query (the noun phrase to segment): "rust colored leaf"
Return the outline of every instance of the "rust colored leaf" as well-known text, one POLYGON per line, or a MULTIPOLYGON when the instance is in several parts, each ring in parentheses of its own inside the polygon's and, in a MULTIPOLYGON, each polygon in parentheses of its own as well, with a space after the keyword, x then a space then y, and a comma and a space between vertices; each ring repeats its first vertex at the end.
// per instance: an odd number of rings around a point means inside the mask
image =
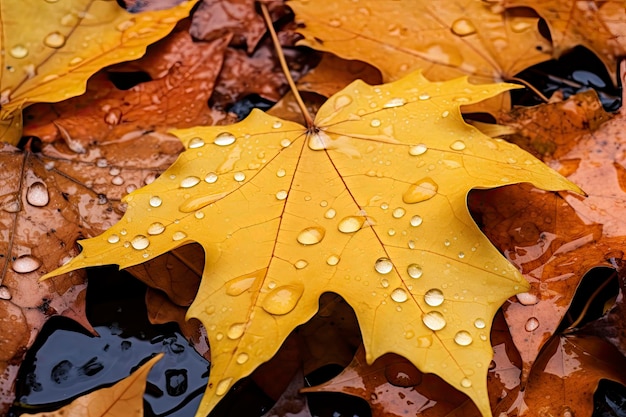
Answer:
POLYGON ((154 365, 163 357, 162 353, 152 358, 129 376, 111 387, 98 390, 78 398, 68 405, 54 412, 45 412, 34 414, 23 414, 24 416, 43 417, 143 417, 143 395, 148 375, 154 365))

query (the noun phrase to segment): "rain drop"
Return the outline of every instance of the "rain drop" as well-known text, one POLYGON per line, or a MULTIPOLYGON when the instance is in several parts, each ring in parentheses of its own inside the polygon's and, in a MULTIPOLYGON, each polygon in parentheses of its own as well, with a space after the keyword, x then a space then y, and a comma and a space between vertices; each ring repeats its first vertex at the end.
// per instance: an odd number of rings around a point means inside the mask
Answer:
POLYGON ((325 233, 325 229, 320 227, 314 226, 313 227, 309 227, 302 230, 297 237, 298 242, 304 245, 311 245, 318 244, 324 237, 325 233))
POLYGON ((428 149, 426 145, 424 144, 420 144, 412 146, 409 149, 409 154, 413 156, 418 156, 424 154, 428 149))
POLYGON ((244 173, 242 172, 236 172, 233 177, 235 181, 240 182, 244 181, 245 179, 246 178, 244 173))
POLYGON ((180 186, 182 188, 190 188, 200 183, 200 178, 193 176, 189 176, 191 177, 187 177, 181 181, 180 186))
POLYGON ((434 331, 442 330, 446 325, 446 321, 444 317, 440 312, 436 311, 432 311, 427 313, 422 316, 422 320, 426 327, 434 331))
POLYGON ((290 285, 286 285, 275 288, 267 294, 262 303, 262 308, 268 313, 274 315, 283 315, 292 311, 300 299, 303 293, 304 287, 298 284, 294 284, 290 285))
POLYGON ((528 306, 537 304, 539 301, 538 297, 533 294, 526 292, 525 293, 521 293, 516 295, 516 297, 521 304, 528 306))
POLYGON ((372 119, 370 123, 370 126, 373 127, 379 127, 381 125, 381 121, 378 119, 372 119))
POLYGON ((376 271, 381 274, 387 274, 392 271, 393 267, 393 264, 390 259, 385 257, 380 257, 382 258, 377 259, 374 266, 376 271))
POLYGON ((66 41, 66 37, 62 34, 58 32, 52 32, 45 37, 44 42, 45 45, 52 48, 60 48, 64 46, 66 41))
POLYGON ((280 178, 284 177, 286 174, 286 173, 285 169, 282 169, 282 168, 277 171, 276 176, 280 178))
POLYGON ((198 137, 194 137, 189 141, 188 148, 192 149, 196 149, 204 146, 205 144, 204 140, 202 138, 198 137))
POLYGON ((457 256, 458 256, 459 259, 463 259, 465 257, 465 253, 463 252, 459 252, 457 256))
POLYGON ((397 301, 395 302, 401 303, 406 302, 408 299, 408 295, 406 291, 401 288, 397 288, 392 291, 391 296, 392 300, 397 301))
POLYGON ((124 183, 124 179, 120 176, 116 176, 111 179, 111 183, 114 185, 120 186, 121 185, 124 183))
POLYGON ((484 329, 486 326, 486 324, 484 320, 480 318, 477 318, 474 322, 474 326, 479 329, 484 329))
POLYGON ((405 214, 406 212, 404 208, 400 207, 397 208, 393 210, 395 211, 392 212, 392 216, 397 219, 402 218, 405 214))
POLYGON ((275 121, 272 126, 274 129, 278 129, 282 127, 282 123, 279 121, 275 121))
POLYGON ((150 235, 157 235, 161 234, 165 230, 165 226, 161 223, 160 222, 156 222, 154 223, 153 223, 148 227, 147 232, 150 235))
POLYGON ((32 272, 38 269, 42 264, 40 260, 32 256, 28 255, 22 255, 14 260, 12 264, 12 268, 15 272, 23 274, 32 272))
POLYGON ((158 207, 162 205, 162 200, 160 197, 156 196, 152 196, 149 201, 149 205, 152 207, 158 207))
POLYGON ((414 227, 420 226, 422 224, 423 220, 421 216, 417 215, 414 215, 410 220, 410 225, 414 227))
POLYGON ((202 212, 200 211, 196 211, 198 212, 194 213, 194 217, 199 220, 204 218, 205 216, 206 215, 202 212))
POLYGON ((343 233, 353 233, 361 229, 365 221, 365 216, 347 216, 342 219, 338 224, 338 230, 343 233))
POLYGON ((31 205, 37 207, 43 207, 47 205, 49 201, 49 196, 48 191, 46 186, 43 182, 37 181, 30 185, 27 190, 26 197, 27 202, 31 205))
POLYGON ((340 258, 336 255, 332 255, 327 258, 326 263, 331 266, 334 266, 338 264, 340 260, 340 258))
POLYGON ((472 385, 472 383, 470 379, 468 378, 463 378, 460 383, 463 388, 470 388, 472 385))
POLYGON ((327 210, 324 215, 325 218, 330 219, 334 218, 336 215, 336 210, 331 208, 327 210))
POLYGON ((249 359, 249 355, 246 353, 240 353, 237 357, 236 362, 241 365, 242 364, 246 363, 249 359))
POLYGON ((138 250, 142 250, 147 248, 148 247, 150 243, 147 237, 143 235, 136 235, 131 241, 131 245, 134 249, 138 250))
POLYGON ((461 37, 470 35, 476 32, 476 28, 470 20, 464 18, 460 18, 453 22, 451 29, 454 34, 461 37))
POLYGON ((435 181, 428 177, 426 177, 409 186, 407 190, 403 194, 402 198, 405 203, 409 204, 421 202, 428 200, 434 197, 437 193, 438 189, 438 185, 435 181))
POLYGON ((402 106, 406 104, 406 100, 402 98, 393 98, 383 105, 383 108, 389 108, 398 107, 402 106))
POLYGON ((335 98, 335 100, 334 105, 336 110, 337 110, 344 107, 348 105, 352 102, 352 98, 350 96, 344 95, 340 95, 335 98))
POLYGON ((465 143, 463 141, 459 140, 457 140, 450 145, 450 148, 453 150, 460 151, 465 149, 466 147, 465 143))
POLYGON ((216 387, 216 395, 221 396, 223 396, 228 390, 232 381, 232 378, 225 378, 218 383, 216 387))
POLYGON ((280 145, 284 148, 290 146, 291 142, 290 140, 285 138, 281 140, 280 145))
POLYGON ((284 200, 286 199, 288 194, 286 190, 281 190, 276 193, 276 198, 279 200, 284 200))
POLYGON ((230 145, 234 143, 236 139, 234 135, 228 132, 222 132, 216 136, 213 143, 219 146, 226 146, 230 145))
POLYGON ((464 330, 460 330, 462 331, 457 332, 454 338, 455 343, 456 343, 461 346, 467 346, 471 344, 473 340, 471 334, 464 330))
POLYGON ((296 269, 300 270, 308 266, 308 262, 305 260, 301 259, 297 261, 296 261, 294 265, 296 269))
POLYGON ((420 97, 417 97, 421 100, 426 100, 430 99, 430 95, 426 93, 424 93, 418 96, 420 97))
POLYGON ((213 172, 206 174, 205 180, 206 182, 211 184, 216 182, 218 178, 217 174, 213 172))
POLYGON ((444 296, 441 290, 437 289, 430 289, 425 293, 424 298, 425 302, 430 306, 434 307, 439 306, 443 303, 444 299, 444 296))
POLYGON ((179 241, 185 239, 187 236, 184 232, 178 231, 179 232, 175 232, 172 236, 172 240, 175 241, 179 241))
POLYGON ((7 201, 2 205, 2 208, 5 212, 12 213, 20 212, 21 208, 20 202, 16 199, 11 199, 7 201))
POLYGON ((535 330, 539 327, 539 322, 537 318, 533 317, 532 317, 528 319, 525 325, 525 330, 529 332, 531 332, 535 330))
POLYGON ((108 242, 112 244, 118 243, 120 240, 119 236, 116 234, 111 234, 107 239, 108 242))
POLYGON ((234 340, 239 339, 243 334, 245 330, 245 323, 236 323, 232 325, 228 328, 227 334, 228 338, 234 340))
POLYGON ((416 279, 421 277, 423 273, 422 268, 417 264, 410 264, 407 268, 407 272, 410 277, 416 279))
POLYGON ((18 59, 25 58, 28 54, 29 52, 27 48, 22 45, 18 44, 11 48, 9 52, 11 56, 18 59))
POLYGON ((226 284, 226 293, 231 296, 236 296, 240 295, 252 287, 252 286, 256 280, 256 276, 242 276, 244 277, 239 277, 229 280, 226 284))

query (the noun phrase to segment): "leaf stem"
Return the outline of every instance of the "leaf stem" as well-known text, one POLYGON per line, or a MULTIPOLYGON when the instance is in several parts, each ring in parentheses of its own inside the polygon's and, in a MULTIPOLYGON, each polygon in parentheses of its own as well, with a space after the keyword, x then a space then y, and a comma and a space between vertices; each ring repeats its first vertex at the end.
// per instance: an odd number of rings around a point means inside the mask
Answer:
POLYGON ((277 55, 282 69, 287 81, 306 122, 307 128, 312 129, 314 126, 314 122, 312 117, 308 111, 300 95, 287 65, 284 54, 272 22, 267 6, 264 2, 259 2, 262 14, 276 50, 277 55))

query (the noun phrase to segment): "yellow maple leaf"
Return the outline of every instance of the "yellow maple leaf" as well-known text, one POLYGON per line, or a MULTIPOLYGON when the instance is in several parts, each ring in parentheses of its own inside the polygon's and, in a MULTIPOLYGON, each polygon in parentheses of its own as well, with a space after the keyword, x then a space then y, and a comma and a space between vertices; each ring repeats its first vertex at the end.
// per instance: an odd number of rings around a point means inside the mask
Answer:
POLYGON ((108 65, 141 57, 145 52, 147 46, 168 34, 179 20, 187 16, 195 1, 187 1, 171 9, 134 14, 128 13, 114 1, 98 0, 47 1, 33 0, 9 0, 0 3, 1 20, 0 59, 0 138, 14 144, 19 140, 21 129, 21 110, 28 105, 37 102, 56 102, 81 94, 85 91, 87 79, 97 71, 108 65))
POLYGON ((580 190, 574 185, 513 144, 489 138, 462 121, 460 104, 471 104, 512 88, 508 84, 473 85, 464 78, 433 84, 417 72, 395 82, 374 87, 357 80, 329 99, 320 109, 311 129, 254 110, 246 120, 231 126, 201 127, 174 131, 187 149, 157 181, 126 196, 128 207, 124 219, 100 236, 82 241, 83 252, 53 274, 93 265, 116 263, 123 267, 138 264, 183 244, 198 241, 207 255, 201 286, 187 316, 200 319, 207 328, 211 347, 211 371, 208 387, 197 415, 206 415, 235 382, 272 357, 289 333, 316 313, 320 294, 330 291, 340 294, 356 311, 369 363, 389 351, 401 354, 423 371, 435 373, 471 398, 486 417, 490 415, 485 379, 492 354, 489 335, 492 318, 505 299, 529 288, 519 272, 498 253, 473 222, 466 205, 467 191, 527 181, 547 190, 580 190))
POLYGON ((154 365, 163 357, 162 352, 145 363, 137 370, 111 387, 100 389, 80 397, 58 410, 33 414, 22 414, 23 416, 40 417, 82 417, 86 416, 93 417, 143 417, 143 396, 148 375, 154 365))

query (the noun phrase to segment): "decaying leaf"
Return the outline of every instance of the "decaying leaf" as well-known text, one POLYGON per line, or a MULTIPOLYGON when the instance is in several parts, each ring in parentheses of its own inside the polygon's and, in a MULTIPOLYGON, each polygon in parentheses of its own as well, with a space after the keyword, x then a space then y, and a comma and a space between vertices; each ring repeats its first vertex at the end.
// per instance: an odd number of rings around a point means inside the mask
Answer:
POLYGON ((68 405, 54 412, 45 412, 34 414, 23 414, 24 416, 45 417, 143 417, 143 396, 148 375, 153 366, 163 357, 163 353, 156 355, 129 376, 111 387, 98 390, 78 398, 68 405))
POLYGON ((527 290, 527 285, 515 267, 501 257, 471 219, 466 204, 468 190, 528 181, 547 190, 580 190, 516 146, 487 137, 462 121, 459 105, 474 103, 510 89, 509 85, 472 85, 464 78, 432 84, 417 72, 393 83, 372 87, 358 80, 328 100, 319 111, 312 129, 254 111, 243 122, 227 127, 201 127, 175 131, 188 150, 154 183, 127 196, 128 209, 123 220, 101 236, 80 242, 84 251, 54 274, 94 265, 118 263, 122 268, 138 264, 188 242, 200 242, 207 256, 200 290, 187 316, 199 318, 208 329, 212 353, 210 381, 197 415, 207 414, 235 382, 272 357, 290 332, 315 314, 321 293, 335 291, 354 307, 362 333, 368 363, 391 351, 407 358, 424 373, 434 373, 471 398, 485 416, 491 415, 485 380, 492 352, 488 337, 492 318, 502 302, 515 293, 527 290))
MULTIPOLYGON (((313 48, 334 53, 345 59, 354 59, 371 63, 381 70, 385 81, 397 79, 416 69, 423 69, 425 75, 431 80, 446 80, 468 74, 472 81, 484 83, 509 79, 522 70, 549 59, 550 43, 540 35, 537 29, 538 17, 527 10, 514 10, 503 13, 493 12, 487 4, 480 0, 456 1, 414 1, 410 0, 387 2, 372 0, 354 2, 349 0, 316 2, 296 0, 287 3, 296 13, 296 20, 304 23, 304 27, 298 30, 306 38, 299 43, 313 48)), ((502 94, 486 108, 490 111, 509 107, 509 100, 502 94)))
POLYGON ((179 20, 187 16, 195 1, 188 1, 166 11, 147 12, 137 15, 129 14, 115 2, 100 0, 78 0, 58 2, 42 2, 35 0, 20 2, 3 2, 1 7, 2 17, 0 28, 2 32, 0 92, 2 139, 14 143, 19 139, 21 126, 14 121, 24 107, 36 102, 56 102, 84 93, 87 79, 97 71, 108 65, 140 57, 145 51, 147 46, 168 34, 179 20))

